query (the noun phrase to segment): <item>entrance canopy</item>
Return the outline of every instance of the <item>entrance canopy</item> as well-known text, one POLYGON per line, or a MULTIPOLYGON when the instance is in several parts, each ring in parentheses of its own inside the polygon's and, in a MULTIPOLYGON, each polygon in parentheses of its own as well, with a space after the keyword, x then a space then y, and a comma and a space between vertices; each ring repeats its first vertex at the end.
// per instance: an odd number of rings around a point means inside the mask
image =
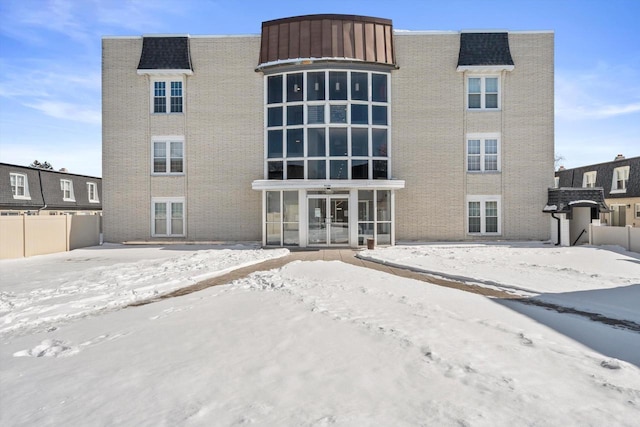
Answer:
POLYGON ((550 213, 561 213, 570 214, 574 207, 586 207, 597 208, 600 213, 610 212, 611 211, 604 201, 604 192, 603 188, 577 188, 564 187, 560 188, 548 188, 548 201, 546 206, 544 207, 543 212, 550 213))

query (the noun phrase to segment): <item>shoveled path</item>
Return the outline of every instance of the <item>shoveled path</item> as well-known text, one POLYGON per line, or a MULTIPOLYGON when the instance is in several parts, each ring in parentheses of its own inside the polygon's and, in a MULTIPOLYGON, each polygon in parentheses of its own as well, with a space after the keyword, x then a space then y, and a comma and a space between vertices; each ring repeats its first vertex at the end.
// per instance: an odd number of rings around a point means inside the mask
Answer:
POLYGON ((318 260, 331 261, 340 261, 360 267, 368 268, 401 277, 413 279, 437 285, 456 289, 491 297, 510 299, 522 298, 506 292, 439 278, 418 272, 361 259, 356 257, 358 250, 350 249, 320 249, 316 250, 308 249, 293 249, 288 256, 268 260, 249 266, 237 269, 225 274, 201 281, 193 285, 178 289, 169 293, 160 295, 151 299, 135 302, 128 306, 140 306, 166 299, 189 294, 214 286, 227 284, 235 280, 243 278, 256 271, 264 271, 279 268, 293 261, 314 261, 318 260))

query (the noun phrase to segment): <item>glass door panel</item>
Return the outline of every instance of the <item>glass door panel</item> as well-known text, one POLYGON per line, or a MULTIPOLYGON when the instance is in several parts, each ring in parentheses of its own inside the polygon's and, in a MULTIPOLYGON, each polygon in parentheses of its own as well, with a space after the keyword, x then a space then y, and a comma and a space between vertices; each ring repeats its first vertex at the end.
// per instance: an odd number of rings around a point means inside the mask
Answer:
POLYGON ((327 245, 327 229, 326 224, 327 212, 326 210, 327 202, 326 198, 308 198, 308 241, 309 245, 327 245))
POLYGON ((349 244, 349 225, 348 218, 349 214, 348 203, 348 199, 343 199, 331 198, 330 201, 330 210, 331 214, 330 221, 330 244, 349 244))

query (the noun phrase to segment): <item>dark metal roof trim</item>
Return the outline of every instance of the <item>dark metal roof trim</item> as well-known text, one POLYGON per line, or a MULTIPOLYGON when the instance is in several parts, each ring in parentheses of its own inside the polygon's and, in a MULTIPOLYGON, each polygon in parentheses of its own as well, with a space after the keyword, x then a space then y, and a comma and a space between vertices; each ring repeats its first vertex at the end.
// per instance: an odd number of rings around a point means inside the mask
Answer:
POLYGON ((462 32, 460 36, 460 46, 458 62, 458 67, 479 66, 515 66, 510 52, 508 34, 507 32, 462 32))
POLYGON ((138 70, 186 70, 193 71, 192 67, 189 46, 189 37, 185 36, 143 36, 143 44, 138 70))

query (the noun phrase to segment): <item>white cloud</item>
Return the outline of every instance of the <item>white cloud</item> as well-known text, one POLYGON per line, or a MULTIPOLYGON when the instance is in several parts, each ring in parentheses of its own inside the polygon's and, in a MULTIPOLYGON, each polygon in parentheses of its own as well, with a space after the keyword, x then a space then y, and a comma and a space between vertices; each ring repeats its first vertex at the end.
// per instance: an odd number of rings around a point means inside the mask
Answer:
POLYGON ((640 112, 640 75, 637 70, 620 67, 613 67, 600 63, 592 70, 588 70, 582 73, 562 71, 556 71, 555 100, 555 109, 556 115, 559 119, 578 120, 608 119, 640 112))
POLYGON ((27 106, 38 110, 51 117, 99 125, 101 122, 101 111, 93 109, 89 106, 84 106, 76 104, 54 101, 39 101, 31 104, 26 104, 27 106))

